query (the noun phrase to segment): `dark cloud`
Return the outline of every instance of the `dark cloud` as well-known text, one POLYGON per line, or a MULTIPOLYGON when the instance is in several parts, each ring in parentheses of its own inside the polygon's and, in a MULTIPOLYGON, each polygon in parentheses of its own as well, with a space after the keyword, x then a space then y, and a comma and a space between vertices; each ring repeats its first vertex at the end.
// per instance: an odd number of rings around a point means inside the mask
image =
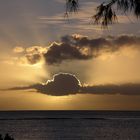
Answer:
POLYGON ((53 64, 60 63, 67 60, 88 60, 98 56, 100 52, 103 48, 104 46, 109 45, 109 43, 105 38, 101 38, 89 40, 87 37, 79 37, 75 35, 71 36, 65 36, 61 38, 61 43, 59 44, 55 44, 57 43, 52 44, 47 53, 44 54, 45 59, 48 64, 53 64))
POLYGON ((47 64, 59 64, 64 61, 71 60, 87 60, 98 57, 99 56, 103 53, 106 52, 115 52, 125 47, 134 47, 134 46, 138 49, 139 49, 140 41, 140 37, 136 36, 122 35, 123 36, 113 37, 115 36, 102 37, 91 39, 85 36, 78 35, 74 35, 68 36, 68 35, 61 38, 61 42, 59 43, 53 43, 48 47, 43 48, 43 47, 38 49, 41 49, 45 51, 36 51, 35 53, 31 53, 30 51, 30 55, 26 54, 27 60, 28 60, 30 64, 34 64, 40 61, 40 56, 43 56, 46 61, 47 64))
POLYGON ((100 95, 101 94, 106 94, 113 95, 117 94, 124 95, 140 95, 140 84, 134 84, 128 83, 130 84, 113 85, 103 85, 93 86, 81 87, 81 93, 85 93, 96 94, 100 95))
POLYGON ((47 52, 47 53, 44 54, 44 57, 47 63, 49 64, 60 63, 64 60, 71 60, 75 59, 82 60, 86 60, 92 57, 91 55, 87 55, 81 52, 80 52, 78 48, 67 43, 60 43, 62 44, 53 43, 47 52))
POLYGON ((113 44, 117 44, 115 45, 119 46, 130 45, 128 46, 132 45, 140 45, 140 37, 136 36, 129 35, 131 36, 127 35, 121 35, 123 36, 119 36, 116 38, 113 37, 112 40, 113 44))
POLYGON ((85 36, 76 35, 68 36, 69 35, 62 37, 61 40, 63 42, 71 44, 78 47, 90 47, 91 49, 95 49, 93 48, 97 49, 106 45, 110 45, 110 43, 106 38, 98 37, 100 38, 89 39, 89 38, 85 36))
POLYGON ((62 42, 66 42, 73 45, 79 49, 79 50, 85 48, 89 48, 89 49, 92 53, 93 54, 98 54, 96 55, 92 55, 92 57, 95 57, 100 55, 102 50, 106 52, 107 51, 111 52, 118 51, 122 48, 125 47, 132 47, 133 45, 136 46, 140 45, 140 37, 132 35, 123 35, 115 37, 114 36, 102 37, 91 39, 85 36, 75 35, 71 35, 73 36, 66 36, 62 37, 62 42))
POLYGON ((38 93, 39 92, 45 94, 51 95, 54 96, 62 96, 71 94, 75 94, 78 93, 81 86, 80 82, 74 75, 66 73, 61 73, 54 75, 54 76, 52 80, 48 80, 47 83, 43 84, 35 84, 30 86, 24 87, 17 87, 9 89, 11 90, 21 90, 36 89, 38 93))
POLYGON ((82 86, 80 82, 76 76, 71 74, 65 73, 55 74, 52 80, 48 80, 47 83, 43 84, 35 84, 30 86, 24 87, 18 87, 8 89, 10 90, 24 90, 33 89, 37 90, 37 92, 49 95, 56 96, 73 95, 80 93, 78 94, 90 94, 101 95, 105 94, 110 95, 114 95, 118 94, 123 95, 140 95, 140 84, 131 84, 113 85, 106 85, 88 86, 82 86))

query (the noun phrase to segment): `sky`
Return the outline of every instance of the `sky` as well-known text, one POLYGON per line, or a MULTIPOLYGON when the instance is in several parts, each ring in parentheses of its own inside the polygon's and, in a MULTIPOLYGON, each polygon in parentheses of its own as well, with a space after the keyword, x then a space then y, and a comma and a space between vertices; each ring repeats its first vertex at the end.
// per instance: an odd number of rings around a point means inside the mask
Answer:
POLYGON ((0 110, 140 110, 140 56, 140 21, 131 13, 124 15, 122 11, 118 11, 118 23, 108 26, 108 28, 104 29, 99 25, 91 24, 91 16, 95 14, 95 8, 104 0, 80 0, 79 10, 78 13, 71 14, 67 20, 64 16, 65 10, 65 0, 11 0, 0 0, 0 54, 0 110))

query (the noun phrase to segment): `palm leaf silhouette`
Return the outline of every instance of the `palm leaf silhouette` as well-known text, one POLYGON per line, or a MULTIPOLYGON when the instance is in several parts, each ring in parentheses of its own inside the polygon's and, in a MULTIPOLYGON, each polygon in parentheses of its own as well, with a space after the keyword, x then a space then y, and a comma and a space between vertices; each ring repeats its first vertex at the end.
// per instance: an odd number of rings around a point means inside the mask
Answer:
MULTIPOLYGON (((118 21, 117 18, 116 10, 117 11, 119 10, 124 12, 124 13, 128 12, 132 12, 136 17, 137 18, 139 18, 140 16, 140 0, 112 0, 108 1, 106 0, 106 1, 100 4, 96 9, 96 14, 92 16, 92 20, 93 20, 95 24, 101 24, 103 27, 107 27, 109 23, 110 24, 114 23, 118 21)), ((75 12, 74 13, 78 11, 79 5, 79 0, 66 0, 66 13, 65 13, 68 17, 69 13, 75 12)))

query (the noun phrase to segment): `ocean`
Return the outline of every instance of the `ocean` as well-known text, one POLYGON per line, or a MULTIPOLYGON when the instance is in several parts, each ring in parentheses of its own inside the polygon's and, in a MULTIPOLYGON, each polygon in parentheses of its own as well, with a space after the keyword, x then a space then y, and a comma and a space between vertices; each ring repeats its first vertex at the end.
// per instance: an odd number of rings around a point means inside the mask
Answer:
POLYGON ((16 140, 140 140, 140 111, 11 111, 5 112, 7 111, 1 111, 0 114, 0 132, 3 136, 7 133, 11 135, 16 140))

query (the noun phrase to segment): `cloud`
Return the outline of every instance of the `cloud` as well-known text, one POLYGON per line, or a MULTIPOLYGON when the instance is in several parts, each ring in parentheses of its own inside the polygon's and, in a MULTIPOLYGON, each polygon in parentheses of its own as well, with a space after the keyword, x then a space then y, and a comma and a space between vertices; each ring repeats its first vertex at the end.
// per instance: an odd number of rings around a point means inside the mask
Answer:
POLYGON ((64 60, 86 60, 91 58, 91 55, 87 55, 83 53, 76 47, 70 44, 66 43, 56 44, 58 43, 53 43, 48 50, 47 53, 44 54, 44 57, 47 63, 49 64, 60 63, 64 60))
POLYGON ((16 62, 18 64, 28 64, 33 65, 38 63, 45 57, 43 56, 47 51, 47 47, 39 46, 34 46, 26 48, 25 48, 18 46, 17 48, 16 46, 13 50, 14 53, 16 53, 16 56, 17 60, 13 62, 16 62))
POLYGON ((28 54, 27 53, 26 58, 29 64, 34 64, 38 63, 41 59, 42 58, 40 54, 28 54))
POLYGON ((140 37, 132 35, 123 35, 115 37, 114 36, 100 37, 92 39, 91 39, 86 36, 76 35, 77 34, 70 36, 69 35, 67 36, 62 37, 62 42, 68 43, 74 45, 74 46, 80 48, 78 49, 85 48, 89 48, 92 53, 93 51, 93 55, 96 51, 97 54, 101 52, 100 51, 104 50, 105 51, 111 51, 109 52, 118 51, 120 48, 125 47, 131 47, 131 45, 135 45, 136 46, 140 44, 140 37))
POLYGON ((81 93, 87 93, 99 95, 105 94, 112 95, 118 94, 123 95, 140 95, 140 84, 136 83, 138 84, 131 83, 127 83, 129 84, 114 85, 113 84, 111 85, 101 85, 93 86, 81 87, 81 93))
POLYGON ((51 95, 54 96, 62 96, 71 94, 75 94, 78 93, 81 85, 80 81, 78 80, 76 76, 71 74, 65 73, 60 73, 55 75, 54 75, 52 80, 48 80, 47 83, 43 84, 35 84, 30 86, 24 87, 17 87, 9 89, 10 90, 21 90, 36 89, 38 93, 39 92, 45 94, 51 95))
POLYGON ((13 51, 15 53, 23 53, 25 49, 22 47, 20 46, 18 46, 14 48, 13 51))
POLYGON ((37 92, 53 96, 61 96, 68 95, 85 94, 90 94, 101 95, 105 94, 110 95, 118 95, 116 94, 125 95, 140 95, 140 84, 133 84, 133 83, 118 85, 102 85, 86 86, 82 86, 82 85, 79 79, 74 75, 66 73, 58 73, 60 74, 55 74, 53 77, 53 79, 47 81, 47 83, 41 84, 36 84, 28 86, 22 87, 16 87, 8 89, 9 90, 26 90, 33 89, 37 90, 37 92))
POLYGON ((91 39, 89 37, 75 34, 76 35, 70 35, 64 36, 62 37, 60 43, 54 42, 49 46, 43 47, 39 46, 35 46, 27 48, 25 53, 23 54, 26 58, 29 63, 30 64, 34 64, 39 62, 41 58, 42 57, 43 57, 47 64, 53 65, 54 64, 59 64, 65 61, 78 60, 88 60, 99 57, 100 56, 104 53, 109 53, 118 52, 123 49, 126 48, 134 48, 138 50, 140 50, 139 46, 140 44, 140 37, 132 35, 123 35, 115 37, 114 36, 102 37, 95 38, 91 39))
POLYGON ((26 58, 27 62, 32 65, 37 63, 41 61, 44 54, 45 53, 47 52, 47 48, 46 47, 38 46, 31 46, 33 47, 26 48, 26 52, 24 58, 26 58))

